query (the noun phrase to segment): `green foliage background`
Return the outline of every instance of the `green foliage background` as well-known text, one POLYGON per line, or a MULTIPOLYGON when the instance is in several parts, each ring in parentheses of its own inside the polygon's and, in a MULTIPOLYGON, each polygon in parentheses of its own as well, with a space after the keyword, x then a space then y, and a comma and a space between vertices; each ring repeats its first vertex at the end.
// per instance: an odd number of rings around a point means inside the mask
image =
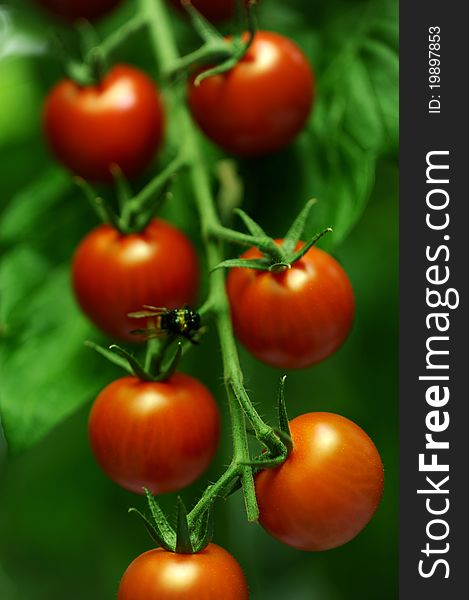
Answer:
MULTIPOLYGON (((253 600, 292 598, 296 600, 385 600, 397 597, 397 354, 398 174, 397 167, 398 101, 398 21, 396 0, 262 0, 260 26, 292 36, 308 54, 318 76, 318 100, 309 126, 291 148, 269 159, 238 163, 246 188, 245 208, 273 235, 281 235, 305 200, 314 196, 319 200, 311 218, 310 232, 334 224, 335 232, 326 243, 348 272, 356 292, 357 316, 352 336, 337 354, 316 368, 289 374, 286 395, 291 416, 314 410, 338 412, 357 422, 369 433, 380 450, 386 470, 386 492, 376 517, 359 538, 342 548, 322 554, 299 553, 272 540, 261 528, 246 524, 239 497, 217 507, 215 541, 233 552, 247 573, 253 600)), ((87 442, 86 419, 94 395, 120 372, 83 347, 84 339, 107 342, 78 312, 69 289, 69 264, 74 248, 97 220, 68 177, 49 157, 40 132, 41 105, 46 92, 61 75, 60 63, 46 49, 51 22, 24 0, 0 5, 0 257, 0 424, 0 541, 0 599, 5 600, 99 600, 115 597, 119 578, 131 560, 152 545, 143 528, 126 512, 129 506, 143 507, 143 500, 119 489, 102 475, 91 457, 87 442), (14 9, 10 20, 3 18, 7 5, 14 9)), ((214 333, 210 332, 201 349, 188 354, 182 367, 206 383, 225 407, 220 368, 212 369, 220 357, 214 333)), ((242 361, 252 395, 263 414, 272 416, 279 372, 260 364, 242 350, 242 361)), ((165 209, 165 216, 185 229, 198 244, 191 190, 183 179, 177 183, 174 199, 165 209)), ((117 58, 139 65, 157 77, 144 35, 123 46, 117 58)), ((214 479, 230 457, 230 435, 225 413, 225 437, 207 479, 214 479)), ((104 36, 133 13, 132 0, 99 27, 104 36)), ((193 49, 197 40, 176 14, 174 20, 182 50, 193 49)), ((188 506, 207 483, 204 477, 183 494, 188 506)), ((62 30, 72 46, 77 41, 69 31, 62 30)), ((164 497, 163 502, 170 512, 174 498, 164 497)), ((215 161, 219 153, 207 144, 207 151, 215 161)))

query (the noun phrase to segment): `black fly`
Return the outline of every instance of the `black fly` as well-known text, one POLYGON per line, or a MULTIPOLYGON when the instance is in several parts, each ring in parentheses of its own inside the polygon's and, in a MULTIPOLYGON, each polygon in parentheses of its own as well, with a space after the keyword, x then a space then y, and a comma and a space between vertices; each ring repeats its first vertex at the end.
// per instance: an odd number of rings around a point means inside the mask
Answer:
POLYGON ((149 319, 149 327, 146 329, 140 329, 132 332, 136 334, 144 334, 147 338, 156 337, 160 337, 164 335, 171 335, 184 337, 194 344, 198 343, 194 335, 201 329, 201 318, 199 314, 187 306, 177 309, 171 309, 148 306, 144 306, 145 310, 140 312, 128 314, 132 318, 145 318, 149 319))

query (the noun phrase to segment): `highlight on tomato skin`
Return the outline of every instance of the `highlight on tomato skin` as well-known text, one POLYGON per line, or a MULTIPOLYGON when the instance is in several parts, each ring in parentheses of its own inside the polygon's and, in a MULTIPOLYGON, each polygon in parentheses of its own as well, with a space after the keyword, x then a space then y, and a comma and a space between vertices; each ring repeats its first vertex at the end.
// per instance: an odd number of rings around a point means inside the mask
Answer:
POLYGON ((126 489, 142 495, 145 487, 154 494, 168 493, 180 490, 196 480, 206 470, 213 458, 218 445, 220 425, 220 416, 216 402, 207 388, 197 380, 185 374, 177 372, 164 382, 146 382, 130 376, 119 379, 110 384, 100 393, 92 407, 89 420, 89 435, 92 451, 100 467, 112 480, 126 489))
POLYGON ((76 298, 82 310, 95 325, 111 337, 130 342, 142 341, 130 332, 145 325, 140 321, 127 317, 129 313, 140 311, 144 305, 148 305, 172 309, 193 304, 197 294, 199 279, 199 268, 197 254, 192 244, 182 231, 161 219, 155 219, 140 233, 124 235, 109 225, 101 225, 90 232, 81 242, 74 255, 72 267, 72 282, 76 298))
POLYGON ((141 555, 132 562, 123 575, 118 592, 117 600, 248 600, 249 596, 248 586, 241 568, 232 555, 218 545, 211 543, 201 552, 194 554, 178 554, 159 549, 151 550, 141 555))
POLYGON ((336 414, 316 412, 301 415, 290 422, 293 450, 283 465, 274 469, 261 471, 256 477, 255 484, 262 526, 278 541, 302 551, 324 551, 346 544, 360 533, 373 517, 381 501, 384 485, 384 475, 382 462, 374 443, 360 427, 346 418, 336 414))
POLYGON ((244 58, 231 71, 206 78, 199 85, 195 85, 195 79, 202 70, 195 72, 188 84, 188 102, 194 120, 207 137, 226 151, 242 157, 259 157, 274 153, 290 144, 305 126, 313 105, 315 94, 315 77, 307 58, 298 46, 289 38, 270 31, 258 31, 244 58))
POLYGON ((81 86, 69 79, 62 80, 49 93, 44 104, 43 119, 44 132, 50 148, 57 160, 73 173, 89 181, 109 183, 113 181, 112 166, 117 164, 127 178, 134 178, 143 172, 149 165, 163 142, 165 127, 165 115, 162 101, 157 84, 142 71, 132 66, 120 64, 113 67, 97 85, 81 86))
POLYGON ((90 21, 94 21, 103 17, 109 13, 120 4, 122 0, 36 0, 36 2, 53 15, 61 19, 72 23, 80 19, 85 19, 90 21))
MULTIPOLYGON (((289 269, 281 273, 275 273, 244 268, 231 268, 227 280, 227 289, 235 334, 240 341, 256 358, 271 366, 284 369, 300 369, 319 363, 338 350, 348 336, 353 324, 355 309, 353 289, 345 271, 333 257, 319 248, 313 247, 289 269)), ((240 257, 250 259, 262 257, 261 251, 253 247, 240 257)), ((299 243, 297 249, 301 248, 304 243, 299 243)), ((276 240, 279 245, 284 240, 276 240)))

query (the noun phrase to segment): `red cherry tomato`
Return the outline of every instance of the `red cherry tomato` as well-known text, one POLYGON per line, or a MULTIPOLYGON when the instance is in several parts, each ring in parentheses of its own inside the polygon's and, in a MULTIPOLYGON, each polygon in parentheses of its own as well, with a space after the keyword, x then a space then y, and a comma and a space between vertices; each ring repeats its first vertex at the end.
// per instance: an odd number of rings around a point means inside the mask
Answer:
POLYGON ((118 600, 248 600, 249 595, 246 580, 238 563, 226 550, 214 544, 209 544, 204 550, 196 554, 178 554, 159 549, 152 550, 141 555, 130 564, 122 578, 118 593, 118 600))
POLYGON ((119 4, 121 0, 35 0, 51 13, 67 21, 72 22, 81 19, 85 19, 92 21, 100 18, 113 10, 119 4))
MULTIPOLYGON (((192 0, 192 5, 208 20, 212 22, 217 22, 229 20, 236 14, 236 0, 192 0)), ((181 0, 170 0, 171 4, 183 12, 184 10, 181 0)))
POLYGON ((135 377, 126 377, 113 382, 102 391, 94 403, 89 419, 89 434, 92 449, 98 463, 106 474, 119 485, 135 493, 143 493, 143 486, 155 494, 177 491, 193 482, 206 470, 216 451, 219 435, 219 414, 217 406, 209 391, 197 380, 181 373, 176 373, 165 382, 144 382, 135 377))
POLYGON ((158 90, 154 82, 138 69, 124 65, 117 65, 107 74, 99 85, 83 87, 68 79, 61 82, 51 91, 46 101, 44 113, 44 128, 48 142, 57 159, 74 173, 92 181, 112 181, 111 166, 117 163, 127 177, 135 177, 147 167, 162 142, 164 129, 164 111, 158 90))
POLYGON ((198 86, 194 85, 195 74, 189 82, 188 99, 192 115, 204 133, 213 141, 227 151, 237 155, 249 157, 270 154, 288 145, 304 127, 310 113, 314 96, 314 76, 306 57, 292 41, 276 33, 259 31, 245 57, 229 72, 207 78, 198 86))
POLYGON ((377 509, 383 493, 384 478, 382 462, 374 444, 364 431, 351 421, 341 416, 329 413, 308 413, 293 419, 290 424, 294 448, 284 464, 274 470, 263 470, 256 477, 255 485, 260 512, 260 522, 271 535, 280 541, 297 549, 309 551, 323 551, 343 545, 355 537, 368 523, 377 509))
MULTIPOLYGON (((327 253, 313 246, 302 259, 293 264, 291 269, 278 274, 244 268, 235 268, 230 271, 227 281, 227 288, 231 309, 234 329, 237 336, 250 352, 260 360, 272 366, 285 369, 304 368, 321 361, 337 350, 346 338, 352 326, 354 314, 354 298, 350 282, 342 267, 327 253)), ((258 258, 263 255, 254 247, 243 254, 242 258, 258 258)))
POLYGON ((123 235, 108 225, 99 226, 86 236, 75 253, 72 270, 73 285, 76 297, 84 313, 101 329, 112 337, 130 341, 137 341, 131 331, 141 327, 142 323, 126 316, 132 312, 141 311, 144 304, 171 309, 194 303, 198 285, 198 265, 197 256, 191 243, 183 233, 163 220, 154 219, 142 233, 123 235))

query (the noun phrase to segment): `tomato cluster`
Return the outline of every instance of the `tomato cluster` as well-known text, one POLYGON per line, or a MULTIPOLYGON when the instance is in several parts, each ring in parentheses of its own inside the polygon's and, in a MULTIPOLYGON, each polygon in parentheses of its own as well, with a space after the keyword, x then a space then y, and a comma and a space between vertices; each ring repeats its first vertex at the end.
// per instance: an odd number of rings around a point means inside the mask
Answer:
MULTIPOLYGON (((193 482, 206 470, 216 451, 221 420, 214 398, 201 382, 174 369, 152 376, 122 350, 135 374, 112 382, 99 394, 90 412, 89 441, 99 466, 115 482, 131 492, 160 494, 177 491, 193 482)), ((290 421, 292 450, 280 467, 260 470, 254 480, 262 525, 273 537, 294 548, 311 551, 327 550, 347 543, 366 526, 379 505, 383 490, 383 467, 377 449, 363 430, 344 417, 328 413, 308 413, 290 421)), ((270 262, 264 270, 238 266, 231 269, 225 284, 236 338, 256 357, 270 366, 285 369, 304 368, 324 360, 339 348, 351 330, 354 316, 354 294, 344 269, 327 252, 288 238, 269 242, 275 249, 291 245, 293 260, 285 264, 270 262)), ((73 259, 72 281, 78 304, 93 323, 111 337, 130 342, 140 340, 131 332, 138 327, 131 314, 146 309, 183 318, 196 300, 199 280, 198 258, 194 247, 183 233, 162 219, 148 218, 138 232, 106 223, 90 232, 80 244, 73 259)), ((291 143, 308 122, 315 96, 315 76, 303 52, 290 40, 276 33, 259 30, 236 66, 200 81, 198 69, 188 78, 187 103, 194 120, 209 139, 228 152, 243 157, 260 157, 279 150, 291 143)), ((144 73, 132 66, 116 65, 95 85, 83 85, 68 79, 59 83, 48 95, 44 111, 44 131, 54 155, 69 171, 91 182, 111 182, 117 171, 132 179, 143 173, 164 141, 165 111, 157 85, 144 73)), ((230 554, 210 542, 202 551, 190 554, 159 549, 142 554, 128 567, 119 586, 118 600, 188 599, 197 600, 247 600, 249 591, 240 567, 230 554)), ((69 21, 79 18, 97 19, 118 5, 118 0, 95 2, 84 0, 40 0, 43 5, 69 21)), ((211 21, 229 19, 235 12, 235 0, 193 0, 193 4, 211 21)), ((254 246, 240 259, 264 264, 269 257, 254 246)), ((181 8, 179 0, 170 1, 181 8)))

